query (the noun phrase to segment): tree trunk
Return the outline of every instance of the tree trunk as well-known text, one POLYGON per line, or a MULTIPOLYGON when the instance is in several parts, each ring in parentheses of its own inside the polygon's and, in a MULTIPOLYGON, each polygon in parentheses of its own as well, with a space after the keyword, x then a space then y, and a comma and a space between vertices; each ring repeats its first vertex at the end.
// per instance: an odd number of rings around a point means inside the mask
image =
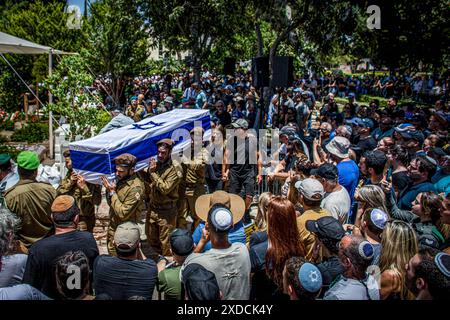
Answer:
POLYGON ((258 57, 262 57, 264 54, 263 38, 262 35, 259 23, 256 23, 255 28, 257 40, 257 55, 258 57))

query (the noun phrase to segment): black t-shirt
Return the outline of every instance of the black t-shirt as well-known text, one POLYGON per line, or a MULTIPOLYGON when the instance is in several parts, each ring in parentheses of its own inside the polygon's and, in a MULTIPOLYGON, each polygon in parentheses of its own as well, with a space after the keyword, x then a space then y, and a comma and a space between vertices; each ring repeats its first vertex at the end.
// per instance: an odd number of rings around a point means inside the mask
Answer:
POLYGON ((54 263, 56 259, 70 251, 82 251, 87 257, 89 261, 90 270, 92 270, 93 264, 95 259, 99 254, 96 242, 92 234, 88 232, 80 231, 72 231, 64 234, 50 236, 38 241, 31 246, 23 279, 23 282, 32 286, 40 291, 49 297, 54 299, 58 298, 55 280, 54 263))
POLYGON ((251 290, 250 295, 250 300, 268 300, 272 299, 277 300, 287 300, 288 298, 267 275, 265 269, 265 257, 268 246, 268 238, 266 232, 256 232, 250 236, 250 248, 249 253, 251 264, 251 272, 253 273, 251 290))
POLYGON ((226 111, 224 111, 220 114, 219 115, 216 111, 214 114, 214 118, 215 117, 219 120, 219 124, 225 127, 231 123, 231 115, 226 111))
POLYGON ((408 175, 407 171, 401 171, 392 174, 392 183, 395 189, 401 192, 408 187, 410 183, 410 179, 408 175))
POLYGON ((102 255, 97 257, 94 263, 94 271, 93 275, 94 281, 94 290, 96 295, 101 294, 107 294, 114 300, 126 300, 133 296, 141 296, 151 301, 154 288, 158 278, 158 274, 156 264, 152 259, 140 260, 129 260, 107 255, 102 255))
MULTIPOLYGON (((246 177, 255 175, 255 170, 256 164, 250 164, 250 150, 256 150, 252 147, 250 147, 250 142, 249 137, 246 137, 244 141, 235 137, 234 138, 233 162, 230 166, 230 173, 237 177, 246 177)), ((252 158, 256 159, 256 155, 252 158)))

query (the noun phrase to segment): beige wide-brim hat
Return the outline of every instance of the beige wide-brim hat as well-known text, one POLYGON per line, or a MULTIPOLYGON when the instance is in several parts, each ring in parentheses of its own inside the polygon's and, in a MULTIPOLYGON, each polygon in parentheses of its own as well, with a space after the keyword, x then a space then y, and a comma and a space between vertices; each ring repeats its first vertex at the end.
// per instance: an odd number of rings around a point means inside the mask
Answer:
POLYGON ((217 204, 221 204, 230 209, 233 216, 233 225, 241 221, 244 215, 245 211, 245 202, 240 196, 233 194, 228 193, 224 191, 217 191, 211 194, 206 194, 199 197, 196 201, 195 205, 196 215, 203 221, 207 221, 208 213, 211 207, 217 204))

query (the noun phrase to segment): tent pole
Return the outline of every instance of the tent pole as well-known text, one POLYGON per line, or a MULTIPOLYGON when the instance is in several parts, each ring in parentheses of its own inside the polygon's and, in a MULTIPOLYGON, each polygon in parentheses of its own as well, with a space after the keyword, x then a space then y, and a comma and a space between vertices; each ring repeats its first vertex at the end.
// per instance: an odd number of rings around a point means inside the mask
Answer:
MULTIPOLYGON (((53 129, 52 112, 50 109, 49 114, 49 153, 50 159, 54 159, 54 146, 53 129)), ((50 77, 52 75, 52 71, 53 59, 52 60, 53 54, 53 49, 50 49, 49 54, 49 58, 48 65, 49 63, 49 68, 48 72, 50 77)), ((51 91, 49 89, 48 94, 48 105, 52 104, 53 99, 51 91)))

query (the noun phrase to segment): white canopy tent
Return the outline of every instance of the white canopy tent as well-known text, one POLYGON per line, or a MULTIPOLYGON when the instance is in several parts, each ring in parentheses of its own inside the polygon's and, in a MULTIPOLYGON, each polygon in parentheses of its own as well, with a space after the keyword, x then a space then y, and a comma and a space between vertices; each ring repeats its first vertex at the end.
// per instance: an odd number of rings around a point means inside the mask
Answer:
MULTIPOLYGON (((8 34, 0 31, 0 55, 6 63, 16 74, 34 96, 41 105, 45 106, 39 99, 35 93, 22 78, 12 66, 9 62, 4 55, 4 53, 17 54, 49 54, 49 75, 52 75, 53 54, 74 54, 58 50, 54 50, 53 48, 37 44, 8 34)), ((53 118, 51 110, 49 113, 49 154, 52 159, 54 155, 53 136, 53 118)), ((49 104, 52 103, 52 96, 49 91, 49 104)))

